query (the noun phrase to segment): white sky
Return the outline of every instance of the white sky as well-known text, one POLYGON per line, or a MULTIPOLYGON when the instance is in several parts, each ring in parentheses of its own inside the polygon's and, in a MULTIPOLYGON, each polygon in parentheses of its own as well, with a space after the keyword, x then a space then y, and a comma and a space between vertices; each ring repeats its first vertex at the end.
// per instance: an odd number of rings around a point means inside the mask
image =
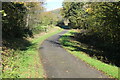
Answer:
POLYGON ((47 10, 48 11, 53 10, 59 8, 63 7, 62 6, 62 4, 63 0, 46 0, 46 4, 47 3, 45 6, 47 10))

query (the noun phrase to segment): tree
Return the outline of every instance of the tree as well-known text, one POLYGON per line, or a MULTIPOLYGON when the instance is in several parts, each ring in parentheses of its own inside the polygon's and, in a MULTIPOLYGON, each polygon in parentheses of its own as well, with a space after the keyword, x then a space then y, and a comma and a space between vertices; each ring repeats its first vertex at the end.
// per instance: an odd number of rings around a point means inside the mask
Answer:
POLYGON ((104 49, 105 50, 110 51, 109 54, 105 54, 105 56, 109 56, 109 60, 110 58, 112 61, 112 63, 119 65, 119 61, 120 59, 118 57, 120 56, 119 52, 120 53, 120 23, 119 24, 120 20, 120 2, 98 2, 90 3, 92 2, 85 3, 79 2, 77 3, 73 2, 69 2, 71 3, 65 2, 67 3, 63 3, 63 8, 62 12, 63 17, 69 19, 72 25, 73 23, 72 27, 75 27, 84 29, 88 31, 89 31, 89 33, 85 33, 84 36, 91 35, 95 35, 92 37, 96 37, 95 38, 103 41, 101 42, 104 44, 101 44, 104 49))
POLYGON ((3 29, 2 27, 3 35, 2 33, 3 38, 12 37, 21 37, 26 36, 25 32, 24 31, 25 27, 24 27, 26 22, 24 20, 24 15, 26 14, 27 8, 23 5, 25 4, 19 3, 13 3, 9 2, 5 2, 1 5, 3 5, 2 8, 5 12, 7 15, 8 16, 3 16, 2 21, 3 29))

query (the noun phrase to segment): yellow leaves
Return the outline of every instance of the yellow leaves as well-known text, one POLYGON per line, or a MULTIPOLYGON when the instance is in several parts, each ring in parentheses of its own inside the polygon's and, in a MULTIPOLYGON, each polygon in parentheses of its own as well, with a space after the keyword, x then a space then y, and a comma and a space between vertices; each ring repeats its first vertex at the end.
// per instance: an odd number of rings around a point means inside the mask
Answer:
POLYGON ((19 3, 20 4, 24 4, 26 2, 12 2, 15 4, 19 3))
POLYGON ((10 52, 11 54, 14 50, 13 49, 9 49, 5 47, 2 47, 2 50, 0 52, 3 54, 1 55, 6 55, 6 56, 10 55, 10 52))
POLYGON ((86 12, 91 13, 92 13, 92 8, 88 8, 87 7, 86 12))
POLYGON ((6 12, 5 14, 4 12, 3 16, 7 16, 6 12))
POLYGON ((3 16, 7 16, 7 15, 4 10, 0 10, 0 14, 1 12, 3 16))

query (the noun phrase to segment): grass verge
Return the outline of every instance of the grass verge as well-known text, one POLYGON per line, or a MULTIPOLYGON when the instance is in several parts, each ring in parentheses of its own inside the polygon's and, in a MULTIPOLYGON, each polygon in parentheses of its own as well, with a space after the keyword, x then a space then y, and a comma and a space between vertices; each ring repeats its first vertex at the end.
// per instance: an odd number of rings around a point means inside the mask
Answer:
POLYGON ((55 29, 57 30, 53 29, 56 31, 52 32, 51 33, 52 30, 45 34, 35 39, 34 39, 31 41, 33 45, 29 47, 29 49, 24 53, 26 54, 28 54, 24 56, 22 60, 23 63, 21 63, 20 71, 21 73, 20 77, 25 77, 32 78, 30 77, 35 78, 43 78, 44 77, 44 73, 42 65, 40 61, 40 55, 38 54, 38 50, 39 46, 44 40, 53 35, 62 31, 61 29, 55 29), (24 60, 26 61, 23 61, 24 60))
MULTIPOLYGON (((5 69, 4 68, 4 73, 2 74, 2 78, 44 78, 45 76, 42 64, 40 58, 40 56, 38 52, 39 47, 42 42, 49 37, 53 35, 62 31, 62 29, 55 27, 51 29, 46 33, 45 32, 41 34, 36 35, 35 38, 32 38, 28 40, 30 43, 29 47, 28 45, 24 50, 24 48, 21 50, 19 49, 11 52, 12 55, 9 55, 9 57, 3 57, 4 60, 5 58, 4 62, 6 63, 5 66, 3 62, 3 64, 5 69), (5 62, 6 61, 8 62, 5 62)), ((18 47, 21 46, 22 42, 21 44, 19 43, 18 47)), ((24 41, 23 42, 25 45, 24 41)))
POLYGON ((74 46, 85 48, 79 44, 81 44, 81 43, 70 38, 69 36, 73 36, 72 32, 73 33, 77 31, 73 30, 70 30, 70 31, 63 35, 60 39, 60 41, 63 47, 70 53, 79 58, 91 66, 92 66, 101 71, 105 73, 109 76, 114 78, 118 78, 118 67, 112 65, 106 64, 94 58, 92 58, 84 52, 79 50, 79 51, 74 49, 76 48, 74 46))

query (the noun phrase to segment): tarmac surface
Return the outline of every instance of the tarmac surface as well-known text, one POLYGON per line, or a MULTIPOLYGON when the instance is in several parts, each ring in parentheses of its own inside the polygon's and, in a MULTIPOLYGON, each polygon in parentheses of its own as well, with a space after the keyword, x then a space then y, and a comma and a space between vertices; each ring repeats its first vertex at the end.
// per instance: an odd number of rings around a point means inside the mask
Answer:
POLYGON ((107 76, 99 71, 93 68, 92 68, 84 62, 81 60, 77 58, 68 52, 63 48, 62 47, 60 44, 59 39, 63 34, 67 32, 67 30, 65 30, 62 32, 57 34, 50 37, 43 42, 40 47, 40 54, 43 65, 44 68, 47 76, 47 78, 107 78, 107 76))

